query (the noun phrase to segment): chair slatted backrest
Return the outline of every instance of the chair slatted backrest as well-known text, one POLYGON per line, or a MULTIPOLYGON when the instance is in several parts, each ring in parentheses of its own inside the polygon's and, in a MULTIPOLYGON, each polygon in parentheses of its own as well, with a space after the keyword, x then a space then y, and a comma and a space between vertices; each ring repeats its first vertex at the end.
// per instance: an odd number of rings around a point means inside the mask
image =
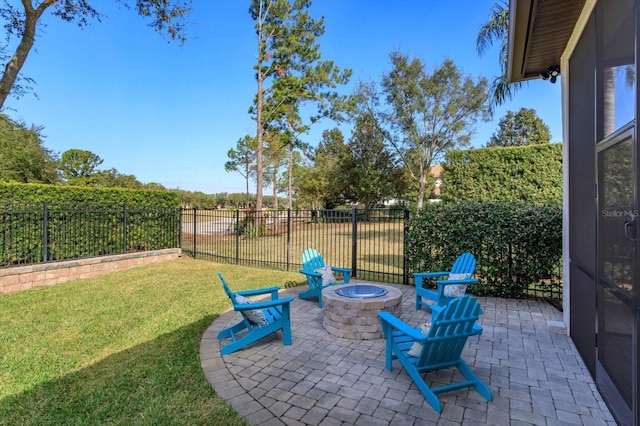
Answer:
POLYGON ((458 257, 455 261, 449 273, 456 274, 460 274, 467 273, 472 275, 475 271, 476 265, 476 260, 473 254, 469 252, 465 252, 458 257))
POLYGON ((474 329, 474 325, 482 312, 481 308, 477 300, 471 296, 465 295, 452 301, 441 311, 435 315, 422 351, 418 359, 418 365, 422 366, 454 362, 458 360, 468 337, 479 334, 479 328, 474 329))
POLYGON ((231 339, 228 343, 221 347, 221 354, 224 355, 232 353, 256 342, 266 336, 277 331, 282 330, 284 345, 291 345, 292 339, 290 325, 290 302, 294 299, 290 297, 278 298, 278 286, 252 290, 243 290, 232 292, 219 271, 218 276, 223 285, 225 292, 229 297, 233 305, 235 311, 240 313, 242 317, 241 321, 219 331, 217 339, 231 339), (238 300, 239 297, 256 296, 265 296, 271 294, 270 300, 265 301, 238 300), (266 306, 261 308, 256 306, 266 306))
POLYGON ((218 275, 223 285, 224 291, 231 300, 233 304, 235 301, 233 295, 234 297, 233 291, 232 293, 221 273, 219 272, 217 272, 218 275))
MULTIPOLYGON (((231 291, 221 273, 217 272, 219 278, 223 285, 224 290, 234 306, 238 304, 237 303, 235 297, 235 293, 231 291)), ((250 321, 245 312, 240 311, 241 316, 242 315, 244 323, 249 329, 253 329, 256 325, 250 321)))
POLYGON ((302 259, 303 269, 309 271, 314 271, 325 266, 325 262, 322 256, 319 252, 312 248, 309 248, 304 251, 302 255, 302 259))
MULTIPOLYGON (((282 317, 282 312, 275 308, 270 308, 266 309, 260 309, 263 313, 269 324, 273 323, 282 317)), ((236 293, 232 292, 229 288, 225 280, 220 272, 217 273, 223 285, 225 292, 230 299, 233 305, 239 305, 235 298, 236 293)), ((260 328, 264 324, 257 324, 251 321, 247 315, 246 311, 238 311, 242 316, 248 329, 253 329, 260 328)))

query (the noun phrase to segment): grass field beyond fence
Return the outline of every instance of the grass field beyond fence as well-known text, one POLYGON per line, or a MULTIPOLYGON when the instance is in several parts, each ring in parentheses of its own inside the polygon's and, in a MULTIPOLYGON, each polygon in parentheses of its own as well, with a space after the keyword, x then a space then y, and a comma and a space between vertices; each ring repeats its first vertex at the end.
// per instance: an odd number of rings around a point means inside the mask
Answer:
POLYGON ((133 425, 201 424, 206 425, 239 425, 246 424, 212 389, 201 370, 198 353, 201 334, 219 314, 231 306, 214 273, 220 270, 234 290, 302 282, 300 274, 256 269, 183 258, 179 260, 142 267, 89 280, 81 280, 62 285, 0 296, 0 425, 116 424, 133 425))
POLYGON ((186 253, 197 258, 242 265, 266 267, 288 271, 296 271, 301 268, 301 255, 306 248, 314 248, 319 251, 329 265, 351 268, 353 276, 365 280, 394 283, 405 282, 404 254, 404 211, 384 209, 366 210, 303 210, 274 212, 266 211, 257 213, 217 210, 193 210, 182 211, 181 249, 186 253), (261 219, 261 237, 247 233, 236 233, 237 227, 246 225, 247 220, 252 228, 253 220, 247 219, 250 214, 264 215, 261 219))

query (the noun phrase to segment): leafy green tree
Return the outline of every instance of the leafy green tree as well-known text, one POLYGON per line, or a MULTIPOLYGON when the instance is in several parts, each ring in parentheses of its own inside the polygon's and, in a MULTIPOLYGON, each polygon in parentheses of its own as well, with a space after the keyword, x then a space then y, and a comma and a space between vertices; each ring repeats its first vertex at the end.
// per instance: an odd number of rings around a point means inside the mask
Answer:
POLYGON ((491 137, 487 144, 487 147, 498 147, 519 146, 546 143, 549 143, 551 138, 549 128, 537 115, 534 109, 521 108, 516 114, 510 111, 499 121, 498 129, 491 137))
POLYGON ((227 153, 229 160, 225 164, 225 170, 228 172, 237 172, 245 179, 246 191, 246 202, 249 203, 249 181, 252 176, 255 176, 255 165, 254 161, 256 150, 255 138, 245 135, 244 137, 238 140, 236 149, 231 148, 227 153))
MULTIPOLYGON (((113 168, 106 170, 99 170, 98 167, 103 163, 103 159, 96 154, 88 150, 70 149, 63 153, 59 162, 59 166, 63 179, 68 185, 102 187, 114 187, 134 189, 142 189, 148 186, 143 184, 133 175, 127 175, 120 173, 117 169, 113 168)), ((149 188, 158 189, 164 188, 162 186, 157 184, 148 184, 149 188)))
POLYGON ((509 11, 507 1, 501 0, 492 5, 488 20, 480 28, 476 40, 477 51, 480 57, 495 43, 499 43, 499 53, 498 58, 501 71, 501 75, 494 77, 492 81, 489 93, 489 103, 492 112, 496 106, 503 104, 507 100, 511 100, 517 90, 523 86, 520 82, 514 83, 510 82, 507 76, 508 56, 508 31, 509 11))
POLYGON ((303 143, 296 138, 296 141, 288 144, 288 164, 287 175, 282 179, 283 183, 286 182, 287 202, 288 202, 287 206, 289 209, 293 209, 294 191, 294 181, 295 173, 299 170, 295 165, 302 163, 302 151, 308 152, 309 148, 308 144, 303 143), (299 150, 293 149, 295 148, 299 148, 299 150))
POLYGON ((262 209, 263 167, 263 149, 267 132, 277 132, 290 143, 295 143, 298 136, 323 117, 336 117, 347 102, 348 97, 339 95, 334 89, 337 85, 346 84, 351 74, 351 70, 341 70, 331 61, 322 61, 317 38, 324 34, 324 18, 314 19, 308 11, 311 5, 311 0, 253 0, 249 12, 254 21, 258 42, 258 47, 256 68, 257 91, 253 106, 250 111, 256 121, 256 183, 257 189, 256 210, 262 209), (316 105, 318 113, 304 119, 301 114, 302 107, 316 105))
POLYGON ((143 189, 152 190, 167 190, 167 188, 162 185, 162 184, 154 182, 151 182, 143 184, 143 189))
POLYGON ((15 122, 5 115, 0 113, 0 181, 26 183, 39 183, 54 184, 60 180, 56 170, 57 164, 56 154, 44 147, 40 133, 42 129, 34 126, 28 127, 22 123, 15 122))
POLYGON ((276 210, 278 209, 278 205, 279 175, 280 170, 284 167, 287 162, 287 155, 286 146, 291 144, 278 133, 269 132, 265 137, 265 170, 265 184, 272 186, 272 208, 276 210))
POLYGON ((177 193, 181 201, 181 206, 184 208, 198 208, 202 209, 215 208, 218 204, 224 206, 228 203, 229 194, 225 193, 209 195, 199 191, 194 192, 178 189, 172 189, 171 191, 177 193))
MULTIPOLYGON (((193 207, 208 209, 216 208, 218 204, 218 196, 206 194, 200 191, 196 191, 191 193, 192 204, 190 205, 193 207)), ((224 201, 219 204, 224 205, 224 201)), ((224 199, 225 197, 221 197, 224 199)))
POLYGON ((385 145, 384 135, 380 132, 375 118, 369 113, 363 113, 357 117, 353 133, 347 145, 348 149, 340 159, 338 168, 344 194, 350 201, 364 204, 368 208, 375 208, 377 204, 387 199, 401 196, 406 190, 406 182, 402 166, 392 153, 385 145))
POLYGON ((222 206, 220 207, 225 208, 227 207, 229 194, 227 192, 223 192, 221 193, 217 193, 212 195, 212 196, 215 201, 214 207, 222 206))
POLYGON ((98 168, 104 161, 96 154, 90 151, 78 149, 71 149, 64 152, 60 158, 59 167, 62 173, 62 177, 68 184, 75 185, 90 185, 95 183, 92 178, 98 173, 98 168))
MULTIPOLYGON (((289 160, 288 158, 287 170, 281 173, 279 181, 279 192, 287 192, 287 208, 292 209, 294 208, 294 203, 300 205, 299 199, 300 195, 296 186, 295 183, 299 178, 299 174, 303 168, 308 166, 305 161, 305 158, 300 150, 293 150, 293 144, 289 144, 288 148, 289 160)), ((308 152, 309 148, 305 145, 305 152, 308 152)))
POLYGON ((233 206, 241 206, 248 207, 250 202, 251 203, 255 202, 255 197, 251 196, 251 197, 247 202, 246 197, 246 195, 241 193, 231 193, 228 197, 228 203, 233 206))
MULTIPOLYGON (((0 83, 0 111, 11 92, 17 97, 31 88, 23 85, 21 81, 29 83, 30 79, 19 79, 20 72, 39 33, 37 28, 42 27, 41 18, 47 13, 68 22, 73 22, 82 27, 86 27, 91 19, 101 20, 102 16, 93 6, 101 3, 95 0, 20 0, 4 0, 0 10, 0 17, 3 21, 7 42, 2 48, 2 53, 8 52, 10 48, 15 48, 14 53, 1 55, 0 63, 4 69, 0 83)), ((151 19, 149 25, 155 30, 183 43, 186 39, 185 34, 185 24, 183 20, 189 12, 191 0, 134 0, 121 0, 126 5, 134 4, 135 9, 140 16, 151 19)))
MULTIPOLYGON (((418 186, 417 209, 422 208, 424 199, 430 192, 428 185, 431 166, 449 150, 468 145, 475 130, 476 121, 489 118, 489 110, 487 103, 487 81, 482 76, 475 81, 469 76, 465 76, 451 60, 447 59, 429 75, 423 63, 419 58, 411 58, 395 50, 390 56, 393 69, 382 77, 382 89, 388 108, 387 112, 377 113, 389 126, 384 133, 418 186)), ((374 90, 367 90, 362 98, 370 111, 376 111, 377 97, 374 90)))
POLYGON ((320 208, 322 204, 322 200, 324 192, 319 169, 312 166, 296 163, 293 167, 293 179, 292 186, 295 193, 295 198, 298 208, 307 207, 314 209, 320 208))
POLYGON ((340 163, 350 155, 348 146, 344 143, 344 137, 342 133, 338 128, 323 131, 323 138, 316 149, 314 160, 315 167, 318 171, 317 175, 321 183, 320 188, 320 199, 323 207, 327 209, 331 209, 341 204, 345 201, 344 186, 344 178, 341 174, 340 163))
POLYGON ((134 175, 127 175, 120 173, 115 167, 110 169, 97 172, 91 176, 91 183, 93 186, 104 187, 115 187, 133 189, 142 189, 143 185, 134 175))

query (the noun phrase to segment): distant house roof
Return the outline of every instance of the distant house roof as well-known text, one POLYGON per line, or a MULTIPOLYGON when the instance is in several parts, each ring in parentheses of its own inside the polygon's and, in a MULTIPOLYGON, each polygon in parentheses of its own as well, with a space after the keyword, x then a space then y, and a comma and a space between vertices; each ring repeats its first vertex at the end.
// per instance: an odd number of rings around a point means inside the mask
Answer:
POLYGON ((509 0, 509 41, 507 75, 510 81, 515 82, 537 78, 551 66, 560 65, 560 58, 566 47, 586 0, 509 0))

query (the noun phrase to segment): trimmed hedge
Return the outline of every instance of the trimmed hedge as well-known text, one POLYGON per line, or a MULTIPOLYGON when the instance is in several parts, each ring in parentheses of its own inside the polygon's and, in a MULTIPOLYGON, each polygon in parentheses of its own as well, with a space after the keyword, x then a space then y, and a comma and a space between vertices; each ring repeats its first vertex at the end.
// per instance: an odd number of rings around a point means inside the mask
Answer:
POLYGON ((136 190, 124 188, 109 188, 35 184, 6 183, 0 182, 0 203, 29 203, 33 202, 40 203, 44 202, 70 204, 103 205, 121 205, 125 203, 142 207, 177 208, 181 206, 179 195, 175 192, 151 190, 136 190))
POLYGON ((176 193, 165 191, 134 190, 118 188, 92 188, 26 184, 12 184, 0 183, 0 214, 2 221, 0 240, 0 266, 6 266, 116 254, 179 247, 180 201, 176 193))
POLYGON ((538 204, 548 204, 562 201, 562 144, 541 144, 518 147, 490 148, 449 151, 443 165, 441 193, 443 202, 478 201, 528 202, 538 204))
POLYGON ((562 209, 560 205, 546 206, 519 203, 477 202, 453 204, 432 204, 410 215, 405 243, 405 253, 410 271, 447 271, 459 255, 466 251, 473 253, 477 260, 476 275, 479 283, 470 290, 473 294, 517 298, 540 293, 561 294, 562 256, 562 209))

